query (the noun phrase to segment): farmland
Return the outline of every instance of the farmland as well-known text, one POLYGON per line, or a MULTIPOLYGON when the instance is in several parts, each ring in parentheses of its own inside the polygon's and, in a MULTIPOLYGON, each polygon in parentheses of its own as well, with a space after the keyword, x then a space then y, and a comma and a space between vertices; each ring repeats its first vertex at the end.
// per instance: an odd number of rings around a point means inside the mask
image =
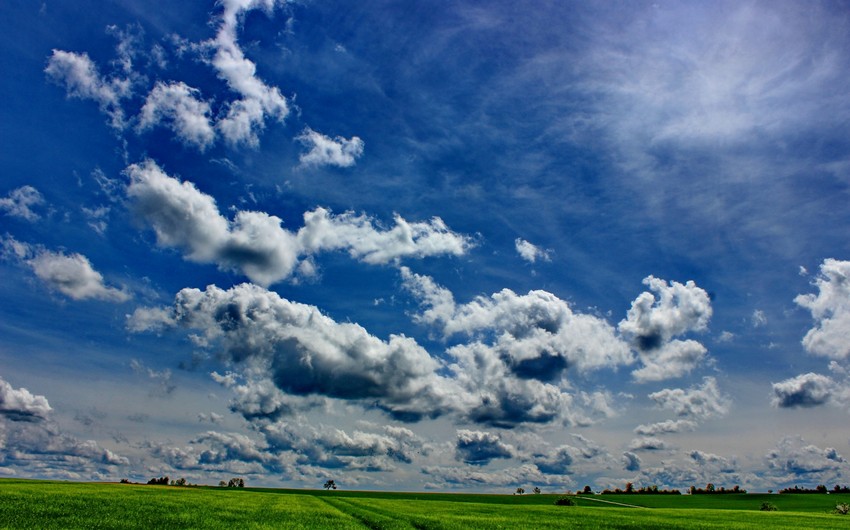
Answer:
POLYGON ((0 481, 0 527, 5 528, 294 528, 386 529, 417 528, 438 529, 483 528, 764 528, 847 528, 850 518, 829 513, 837 502, 850 502, 850 495, 783 495, 655 496, 617 495, 575 497, 576 506, 554 506, 557 495, 493 495, 369 492, 150 486, 89 483, 70 483, 6 479, 0 481), (777 506, 777 512, 760 512, 759 507, 766 499, 777 506), (627 508, 605 503, 599 500, 638 505, 644 508, 627 508))

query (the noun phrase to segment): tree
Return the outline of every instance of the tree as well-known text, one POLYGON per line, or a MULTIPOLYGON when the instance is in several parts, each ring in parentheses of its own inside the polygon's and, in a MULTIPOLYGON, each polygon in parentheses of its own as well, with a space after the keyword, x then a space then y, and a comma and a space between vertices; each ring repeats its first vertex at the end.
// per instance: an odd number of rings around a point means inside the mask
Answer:
POLYGON ((218 485, 220 486, 218 487, 227 487, 228 483, 223 480, 221 480, 218 485))
POLYGON ((227 487, 235 487, 244 488, 244 479, 240 478, 234 477, 227 483, 227 487))
POLYGON ((533 489, 533 493, 536 494, 541 494, 541 489, 538 487, 534 487, 533 489))
POLYGON ((324 487, 327 490, 333 489, 337 489, 337 487, 334 481, 332 479, 325 482, 324 487))
POLYGON ((522 487, 518 487, 516 490, 516 494, 521 495, 525 493, 525 491, 522 487))
POLYGON ((582 493, 585 494, 591 494, 593 493, 590 486, 588 485, 586 485, 583 490, 582 493))
POLYGON ((629 482, 627 482, 625 489, 625 493, 629 493, 630 494, 634 492, 634 488, 633 483, 629 482))

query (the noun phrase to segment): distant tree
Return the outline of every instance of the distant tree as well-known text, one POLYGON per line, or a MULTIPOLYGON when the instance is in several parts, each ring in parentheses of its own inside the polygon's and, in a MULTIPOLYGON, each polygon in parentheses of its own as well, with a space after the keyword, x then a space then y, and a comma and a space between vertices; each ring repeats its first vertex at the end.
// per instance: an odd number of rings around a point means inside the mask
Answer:
POLYGON ((525 491, 522 487, 518 487, 516 490, 516 494, 521 495, 522 495, 526 492, 525 491))
POLYGON ((772 488, 771 490, 770 488, 768 491, 769 494, 772 494, 773 492, 772 488))
POLYGON ((234 477, 227 483, 227 487, 237 487, 244 488, 244 479, 236 477, 234 477))
POLYGON ((716 489, 714 484, 712 483, 708 483, 706 486, 706 491, 710 493, 714 492, 715 490, 716 489))
POLYGON ((767 502, 763 502, 761 505, 760 510, 763 511, 777 511, 777 507, 771 503, 767 502))
POLYGON ((186 486, 187 484, 187 482, 185 478, 179 478, 175 483, 176 486, 186 486))
POLYGON ((536 494, 541 494, 541 489, 538 487, 534 487, 533 489, 533 493, 536 494))
POLYGON ((583 490, 582 493, 585 494, 591 494, 593 493, 591 487, 588 485, 586 485, 583 490))
POLYGON ((119 482, 122 484, 130 484, 130 483, 129 479, 124 478, 119 482))
POLYGON ((226 481, 222 480, 218 483, 219 487, 227 487, 228 483, 226 481))
POLYGON ((337 489, 337 487, 333 479, 330 480, 327 480, 324 485, 325 490, 337 489))
POLYGON ((556 505, 563 506, 572 506, 575 504, 573 500, 573 499, 567 497, 564 497, 557 499, 554 504, 556 505))
POLYGON ((634 488, 633 483, 629 482, 627 482, 625 489, 625 493, 629 493, 630 494, 634 492, 634 488))

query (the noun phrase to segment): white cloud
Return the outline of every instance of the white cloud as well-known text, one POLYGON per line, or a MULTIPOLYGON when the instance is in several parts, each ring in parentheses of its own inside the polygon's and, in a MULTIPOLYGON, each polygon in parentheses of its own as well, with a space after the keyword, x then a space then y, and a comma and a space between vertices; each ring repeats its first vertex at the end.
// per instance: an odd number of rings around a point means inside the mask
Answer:
MULTIPOLYGON (((457 386, 437 372, 441 365, 412 339, 392 334, 387 342, 377 339, 357 324, 338 323, 323 315, 314 307, 289 301, 256 285, 242 284, 225 291, 210 285, 206 290, 184 289, 177 294, 171 313, 171 324, 201 332, 205 341, 247 373, 260 377, 268 377, 285 393, 299 396, 318 395, 361 402, 370 407, 375 406, 400 419, 416 419, 449 411, 457 393, 457 386)), ((135 316, 130 317, 129 328, 140 329, 135 316)))
POLYGON ((43 205, 45 202, 43 197, 37 189, 28 185, 26 185, 11 191, 8 196, 0 199, 0 211, 4 211, 6 214, 24 219, 31 222, 38 220, 41 216, 33 210, 33 207, 43 205))
POLYGON ((25 388, 16 389, 0 377, 0 416, 13 421, 39 421, 47 418, 52 409, 50 406, 46 397, 39 395, 34 395, 25 388))
POLYGON ((182 182, 165 174, 152 160, 128 166, 127 171, 131 181, 127 193, 134 211, 153 227, 159 246, 180 248, 189 260, 204 263, 215 263, 222 269, 239 271, 256 283, 266 286, 285 279, 297 271, 310 273, 311 267, 297 267, 299 258, 323 251, 346 250, 353 258, 372 264, 386 264, 405 257, 423 257, 444 254, 463 255, 472 244, 468 237, 454 233, 438 217, 426 222, 410 223, 397 215, 393 229, 377 230, 369 217, 347 213, 336 216, 321 207, 304 214, 305 225, 296 233, 282 229, 280 218, 263 212, 238 211, 232 222, 221 215, 214 199, 198 190, 191 182, 182 182))
POLYGON ((363 155, 364 143, 359 137, 354 136, 349 140, 339 136, 332 138, 317 132, 307 127, 295 138, 305 145, 309 150, 299 157, 301 164, 307 166, 315 166, 330 165, 340 167, 350 167, 356 164, 356 159, 363 155))
POLYGON ((505 289, 488 297, 482 296, 467 304, 457 305, 451 293, 428 277, 412 273, 408 268, 401 268, 403 286, 418 299, 424 310, 413 317, 418 322, 436 327, 446 339, 454 335, 463 335, 473 341, 452 346, 446 352, 454 361, 449 367, 459 384, 466 389, 466 398, 472 400, 464 404, 469 419, 477 423, 509 427, 525 422, 546 423, 558 420, 573 424, 592 423, 592 416, 606 416, 613 413, 606 396, 576 393, 565 380, 566 369, 575 369, 577 373, 604 368, 613 368, 633 361, 627 345, 616 336, 613 327, 598 317, 573 312, 568 303, 545 291, 532 291, 524 296, 505 289))
POLYGON ((83 255, 76 253, 67 255, 62 252, 55 252, 47 250, 41 247, 19 242, 10 237, 6 237, 2 242, 7 255, 12 255, 31 268, 35 275, 48 286, 75 300, 96 299, 112 302, 124 302, 131 298, 126 291, 104 285, 104 277, 93 268, 89 260, 83 255))
POLYGON ((697 426, 696 422, 685 420, 666 420, 666 421, 649 424, 640 425, 634 429, 635 434, 643 436, 654 436, 659 434, 676 433, 686 431, 694 431, 697 426))
POLYGON ((435 217, 427 222, 409 222, 396 214, 394 221, 396 225, 388 230, 377 229, 369 217, 348 212, 335 216, 322 207, 304 214, 305 225, 297 234, 298 240, 304 253, 312 254, 322 251, 345 250, 354 258, 372 264, 387 264, 406 257, 418 258, 446 254, 461 256, 473 245, 469 237, 452 232, 439 217, 435 217))
POLYGON ((517 238, 515 241, 515 246, 516 250, 521 257, 523 259, 531 263, 535 263, 539 259, 545 261, 550 261, 551 257, 550 256, 551 252, 543 249, 523 239, 517 238))
POLYGON ((152 396, 165 397, 170 395, 176 390, 177 386, 172 380, 172 373, 170 369, 166 369, 159 371, 154 370, 146 366, 142 362, 137 359, 130 360, 130 367, 134 373, 145 376, 153 383, 150 393, 152 396))
POLYGON ((807 408, 825 404, 831 400, 836 389, 836 383, 829 377, 813 373, 807 373, 776 383, 772 384, 773 395, 772 403, 775 407, 784 408, 802 407, 807 408))
POLYGON ((668 449, 668 444, 664 441, 656 437, 642 437, 631 440, 629 447, 629 451, 662 451, 668 449))
POLYGON ((673 340, 673 337, 694 331, 705 331, 712 314, 710 299, 707 293, 692 281, 682 284, 674 281, 669 283, 650 275, 642 281, 651 290, 642 293, 634 300, 626 318, 618 324, 619 331, 630 340, 639 353, 644 366, 634 371, 633 375, 638 382, 656 381, 684 375, 693 370, 704 358, 707 350, 698 342, 691 340, 673 340))
POLYGON ((753 327, 756 328, 761 327, 767 324, 768 320, 766 315, 763 310, 756 309, 753 313, 751 317, 751 322, 753 327))
POLYGON ((215 51, 210 63, 231 90, 240 95, 241 99, 227 103, 225 114, 215 125, 227 141, 233 144, 245 144, 256 146, 259 142, 258 133, 264 128, 267 116, 283 122, 289 112, 288 103, 277 88, 265 84, 256 74, 256 64, 246 58, 237 41, 237 33, 243 17, 247 12, 260 8, 270 13, 278 2, 274 0, 224 0, 220 26, 216 38, 203 44, 215 51))
POLYGON ((809 330, 803 339, 803 345, 809 353, 843 361, 850 358, 850 261, 841 261, 827 258, 821 265, 820 272, 815 281, 815 285, 818 289, 818 294, 799 295, 795 299, 796 303, 810 311, 815 322, 815 326, 809 330))
POLYGON ((114 128, 120 129, 124 127, 125 121, 124 113, 120 104, 121 99, 129 96, 131 83, 129 79, 115 78, 108 80, 101 76, 96 66, 86 53, 78 54, 54 49, 45 71, 49 77, 55 81, 64 85, 70 97, 93 100, 99 104, 101 111, 110 116, 111 124, 114 128))
POLYGON ((802 478, 807 481, 815 480, 823 484, 831 484, 847 478, 850 468, 847 461, 833 448, 821 448, 811 444, 807 444, 802 438, 798 437, 784 437, 765 457, 769 472, 788 482, 793 482, 797 479, 802 478))
POLYGON ((714 377, 705 377, 702 384, 698 387, 692 387, 686 390, 678 388, 674 389, 665 389, 648 395, 649 398, 662 408, 671 410, 680 416, 690 417, 698 420, 727 415, 731 403, 729 398, 721 393, 714 377))
POLYGON ((488 464, 495 459, 508 459, 512 457, 515 450, 509 445, 503 443, 498 435, 483 431, 461 430, 457 430, 456 448, 457 459, 465 463, 475 465, 484 465, 488 464))
POLYGON ((149 129, 162 122, 166 121, 174 132, 184 143, 194 145, 202 151, 211 145, 215 138, 215 131, 210 122, 210 115, 211 111, 209 103, 198 98, 200 92, 182 82, 174 82, 168 83, 158 82, 148 95, 140 113, 138 126, 139 130, 149 129))

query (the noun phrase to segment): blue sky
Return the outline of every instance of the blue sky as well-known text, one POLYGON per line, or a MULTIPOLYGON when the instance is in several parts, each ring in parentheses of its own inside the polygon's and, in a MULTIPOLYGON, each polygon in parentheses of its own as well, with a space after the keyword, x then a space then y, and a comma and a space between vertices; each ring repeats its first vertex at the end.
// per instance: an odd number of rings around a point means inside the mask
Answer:
POLYGON ((846 2, 558 2, 527 5, 510 2, 290 2, 263 0, 177 3, 12 0, 0 7, 2 127, 0 344, 0 475, 95 480, 169 475, 204 484, 243 475, 249 485, 319 486, 330 478, 344 488, 501 491, 620 487, 628 481, 682 488, 711 483, 755 489, 850 482, 850 435, 845 428, 850 401, 849 131, 850 11, 846 2))

